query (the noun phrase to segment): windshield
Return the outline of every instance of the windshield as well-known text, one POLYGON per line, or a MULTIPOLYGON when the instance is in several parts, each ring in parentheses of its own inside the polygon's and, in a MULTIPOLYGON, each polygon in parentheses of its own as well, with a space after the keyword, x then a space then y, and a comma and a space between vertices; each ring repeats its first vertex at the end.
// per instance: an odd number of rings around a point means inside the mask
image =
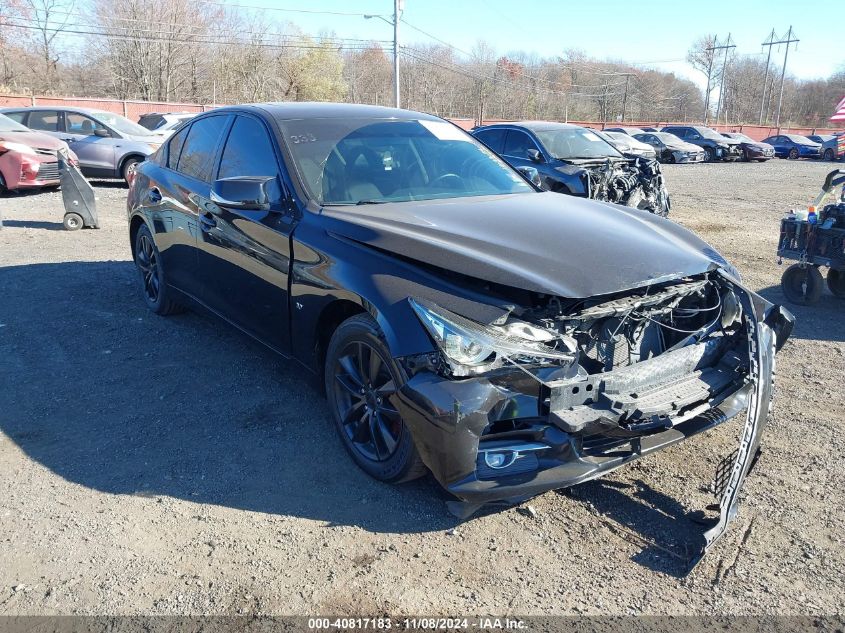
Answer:
POLYGON ((27 132, 32 131, 26 127, 3 114, 0 114, 0 132, 12 132, 16 131, 23 132, 27 132))
POLYGON ((790 135, 784 135, 793 142, 798 144, 815 145, 816 143, 808 138, 804 136, 800 135, 788 134, 790 135))
POLYGON ((95 117, 100 121, 120 133, 137 136, 152 136, 151 131, 139 125, 120 115, 103 111, 96 111, 91 113, 95 117))
POLYGON ((707 138, 715 140, 723 141, 724 137, 716 131, 709 128, 694 128, 703 138, 707 138))
POLYGON ((279 121, 301 180, 311 198, 324 205, 368 204, 530 192, 535 191, 522 177, 472 137, 450 123, 434 120, 405 120, 346 118, 314 118, 279 121))
POLYGON ((578 127, 540 130, 534 130, 535 134, 550 154, 556 158, 565 160, 582 158, 587 159, 593 158, 618 157, 622 156, 614 147, 597 135, 594 131, 578 127))
POLYGON ((683 142, 681 139, 673 134, 665 132, 652 132, 651 135, 656 137, 665 144, 670 144, 675 145, 683 142))

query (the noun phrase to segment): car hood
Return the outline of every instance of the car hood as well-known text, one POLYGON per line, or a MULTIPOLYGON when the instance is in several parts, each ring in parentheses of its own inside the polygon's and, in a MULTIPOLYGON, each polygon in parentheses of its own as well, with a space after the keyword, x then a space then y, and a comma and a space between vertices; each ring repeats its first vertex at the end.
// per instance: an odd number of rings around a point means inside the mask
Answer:
POLYGON ((746 141, 746 145, 762 150, 775 149, 772 145, 763 142, 759 142, 747 143, 746 141))
POLYGON ((732 146, 738 146, 742 144, 740 140, 727 137, 725 137, 718 139, 707 139, 722 144, 732 146))
POLYGON ((627 290, 670 279, 704 272, 727 263, 713 248, 689 231, 668 220, 640 210, 548 192, 371 205, 323 207, 322 211, 329 233, 405 258, 471 277, 511 287, 568 298, 582 298, 627 290))
POLYGON ((65 142, 49 135, 33 131, 8 131, 6 132, 0 132, 0 140, 19 143, 29 146, 36 149, 57 150, 68 147, 65 142))

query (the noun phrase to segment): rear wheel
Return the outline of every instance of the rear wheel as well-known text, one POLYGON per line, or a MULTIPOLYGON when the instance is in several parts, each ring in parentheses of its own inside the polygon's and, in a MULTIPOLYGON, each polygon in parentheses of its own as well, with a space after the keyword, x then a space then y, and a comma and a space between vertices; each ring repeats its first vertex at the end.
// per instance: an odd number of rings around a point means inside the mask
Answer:
POLYGON ((785 296, 790 302, 801 305, 811 305, 816 303, 821 296, 823 284, 823 277, 816 266, 803 266, 799 264, 794 264, 785 271, 782 277, 781 286, 785 296))
POLYGON ((371 476, 382 481, 395 483, 418 478, 427 472, 418 454, 412 437, 395 404, 395 395, 407 380, 404 371, 392 358, 376 322, 368 315, 356 315, 343 322, 334 333, 327 349, 324 373, 326 392, 337 430, 345 447, 357 465, 371 476))
POLYGON ((176 313, 184 309, 172 297, 172 292, 166 282, 160 254, 155 244, 152 234, 146 226, 141 226, 136 234, 135 243, 135 263, 142 285, 143 296, 148 308, 155 313, 164 316, 176 313))
POLYGON ((799 152, 797 148, 793 148, 789 150, 788 157, 793 160, 800 158, 799 157, 799 152))
POLYGON ((845 270, 829 269, 826 279, 828 287, 832 294, 839 298, 845 298, 845 270))

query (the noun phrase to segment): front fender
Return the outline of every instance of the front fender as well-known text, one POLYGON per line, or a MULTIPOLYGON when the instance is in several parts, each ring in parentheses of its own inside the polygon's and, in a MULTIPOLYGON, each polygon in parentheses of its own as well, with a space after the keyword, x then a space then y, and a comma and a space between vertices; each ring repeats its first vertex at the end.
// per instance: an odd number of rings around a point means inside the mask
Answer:
POLYGON ((391 254, 327 231, 313 213, 306 213, 294 232, 290 295, 293 356, 313 367, 318 334, 315 327, 324 311, 337 302, 351 302, 372 315, 380 326, 391 354, 396 358, 435 351, 434 344, 407 301, 409 297, 422 298, 481 322, 491 323, 509 312, 506 307, 497 305, 494 300, 470 289, 459 287, 421 266, 391 254))

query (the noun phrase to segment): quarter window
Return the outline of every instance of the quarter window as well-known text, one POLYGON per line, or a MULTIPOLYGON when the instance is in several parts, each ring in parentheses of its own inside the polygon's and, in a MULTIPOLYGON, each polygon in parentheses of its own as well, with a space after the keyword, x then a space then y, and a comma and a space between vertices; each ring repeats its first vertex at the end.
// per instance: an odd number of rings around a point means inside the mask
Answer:
POLYGON ((59 112, 54 111, 34 111, 29 114, 28 127, 31 129, 42 131, 58 131, 59 112))
POLYGON ((167 150, 167 159, 166 166, 171 169, 176 170, 181 151, 190 128, 191 127, 186 127, 168 141, 167 150))
POLYGON ((211 116, 199 120, 193 123, 181 151, 177 168, 179 172, 199 180, 209 181, 216 149, 228 118, 227 116, 211 116))
POLYGON ((23 124, 23 121, 26 115, 26 112, 8 112, 4 113, 7 117, 15 121, 15 122, 23 124))

